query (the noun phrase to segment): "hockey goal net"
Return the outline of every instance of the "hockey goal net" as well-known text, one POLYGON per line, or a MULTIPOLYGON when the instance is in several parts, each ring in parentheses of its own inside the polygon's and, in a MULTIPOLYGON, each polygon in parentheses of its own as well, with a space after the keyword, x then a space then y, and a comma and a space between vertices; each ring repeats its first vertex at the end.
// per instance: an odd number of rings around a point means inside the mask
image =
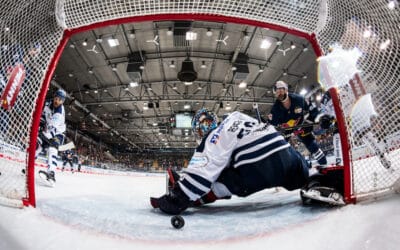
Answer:
POLYGON ((338 71, 326 64, 321 76, 332 80, 334 99, 336 114, 339 124, 345 173, 345 199, 350 202, 360 197, 368 197, 384 192, 391 191, 400 178, 399 153, 400 138, 399 127, 399 59, 400 55, 399 42, 400 31, 399 8, 397 1, 377 0, 324 0, 316 1, 294 0, 279 0, 275 1, 255 0, 232 1, 222 0, 145 1, 139 0, 122 1, 116 0, 105 1, 69 0, 14 1, 6 0, 0 5, 0 42, 1 46, 0 63, 0 73, 2 100, 0 113, 1 117, 0 130, 0 199, 3 204, 35 204, 34 179, 34 154, 39 118, 48 86, 57 62, 67 40, 73 33, 112 24, 153 20, 179 20, 187 19, 242 23, 283 31, 304 37, 311 42, 318 56, 328 53, 328 49, 335 44, 344 51, 356 48, 362 53, 355 64, 357 69, 356 74, 336 76, 338 71), (373 108, 368 117, 360 116, 360 106, 367 103, 373 108))

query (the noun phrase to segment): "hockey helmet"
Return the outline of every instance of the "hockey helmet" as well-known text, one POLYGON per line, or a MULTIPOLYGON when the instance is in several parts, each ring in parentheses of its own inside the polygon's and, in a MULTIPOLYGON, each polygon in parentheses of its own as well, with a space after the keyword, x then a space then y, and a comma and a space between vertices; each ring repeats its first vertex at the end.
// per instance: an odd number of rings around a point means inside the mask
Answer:
POLYGON ((203 137, 207 135, 210 131, 216 128, 218 124, 218 120, 216 115, 212 112, 205 108, 203 108, 198 111, 192 119, 192 130, 196 138, 196 140, 201 141, 203 137))
POLYGON ((288 90, 288 86, 287 83, 281 80, 279 81, 277 81, 273 87, 273 91, 274 93, 279 89, 283 88, 287 90, 288 90))
POLYGON ((66 92, 64 90, 60 89, 58 89, 55 93, 56 94, 53 96, 58 97, 63 101, 64 101, 66 97, 66 92))

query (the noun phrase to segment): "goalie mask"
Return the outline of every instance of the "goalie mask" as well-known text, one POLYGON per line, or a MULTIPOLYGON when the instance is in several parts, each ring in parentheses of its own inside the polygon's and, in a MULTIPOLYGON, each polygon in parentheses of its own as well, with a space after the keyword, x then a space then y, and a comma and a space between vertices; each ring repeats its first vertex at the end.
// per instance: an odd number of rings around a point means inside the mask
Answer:
POLYGON ((197 142, 200 142, 203 138, 205 136, 212 130, 216 128, 218 122, 217 118, 214 113, 210 112, 207 108, 201 108, 195 115, 192 120, 192 130, 195 136, 197 142))

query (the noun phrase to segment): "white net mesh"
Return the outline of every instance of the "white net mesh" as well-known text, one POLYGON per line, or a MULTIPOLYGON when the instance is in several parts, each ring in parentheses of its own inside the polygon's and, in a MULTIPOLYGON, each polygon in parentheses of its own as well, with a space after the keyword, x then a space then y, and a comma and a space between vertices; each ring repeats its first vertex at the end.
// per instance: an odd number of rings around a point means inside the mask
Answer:
POLYGON ((1 145, 0 152, 0 196, 11 201, 20 201, 27 196, 27 183, 25 174, 27 165, 27 156, 26 152, 29 145, 32 120, 32 116, 43 79, 57 45, 62 34, 62 29, 58 28, 54 19, 54 3, 44 4, 40 1, 24 1, 20 2, 10 1, 3 1, 0 7, 0 13, 1 17, 0 26, 0 88, 2 96, 0 112, 0 141, 1 145), (11 101, 15 95, 15 102, 11 101))
MULTIPOLYGON (((389 6, 387 0, 353 0, 349 1, 333 0, 312 1, 300 0, 278 0, 274 1, 256 0, 233 1, 223 0, 144 1, 140 0, 122 1, 117 0, 99 1, 25 1, 15 2, 10 0, 0 6, 1 21, 0 39, 2 47, 7 46, 19 51, 19 63, 23 62, 27 74, 14 107, 7 111, 3 111, 2 119, 8 121, 1 123, 3 141, 14 146, 18 146, 23 153, 27 148, 33 111, 46 69, 62 35, 62 28, 73 29, 110 20, 141 16, 166 14, 211 15, 210 20, 218 16, 263 22, 315 35, 323 51, 327 52, 329 47, 335 43, 348 50, 358 47, 362 54, 357 63, 359 81, 365 90, 361 95, 355 94, 350 83, 340 85, 333 83, 338 87, 341 105, 343 109, 351 152, 352 192, 354 196, 373 193, 377 191, 390 188, 395 181, 399 179, 398 147, 400 139, 398 132, 399 89, 397 83, 399 76, 398 62, 399 58, 399 8, 396 1, 389 6), (352 118, 352 111, 359 99, 372 103, 376 114, 372 117, 352 118), (363 131, 354 130, 357 119, 363 121, 372 119, 370 126, 363 131), (39 52, 34 52, 26 62, 22 58, 35 48, 40 48, 39 52), (387 169, 387 161, 392 165, 387 169)), ((2 78, 7 79, 6 70, 8 66, 15 66, 15 60, 2 50, 1 56, 2 78)), ((18 169, 12 163, 6 172, 18 169)), ((4 188, 1 183, 0 189, 4 188)))

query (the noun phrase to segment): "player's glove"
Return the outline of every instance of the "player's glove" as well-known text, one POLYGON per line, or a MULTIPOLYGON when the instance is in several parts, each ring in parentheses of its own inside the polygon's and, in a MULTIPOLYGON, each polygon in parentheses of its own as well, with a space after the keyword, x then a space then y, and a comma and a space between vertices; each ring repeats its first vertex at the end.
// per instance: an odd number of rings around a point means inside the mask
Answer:
POLYGON ((332 116, 328 115, 324 115, 320 117, 319 122, 321 128, 324 129, 329 129, 335 120, 336 119, 332 116))

